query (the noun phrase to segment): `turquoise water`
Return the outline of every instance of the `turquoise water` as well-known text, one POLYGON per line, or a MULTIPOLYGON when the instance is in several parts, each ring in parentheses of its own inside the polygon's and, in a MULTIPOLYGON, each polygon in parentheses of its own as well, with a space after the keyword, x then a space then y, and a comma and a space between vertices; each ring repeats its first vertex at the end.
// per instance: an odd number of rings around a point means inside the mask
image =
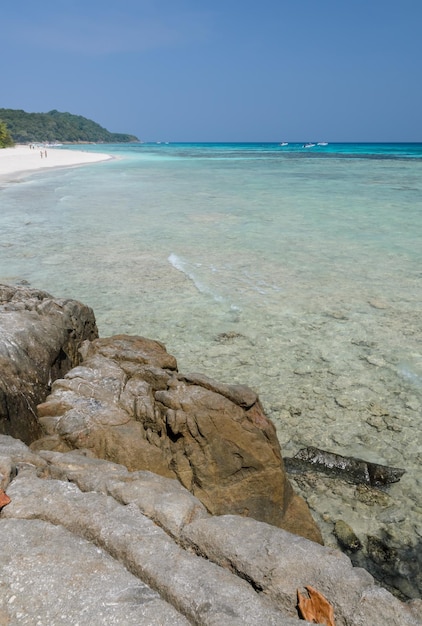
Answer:
POLYGON ((276 422, 283 449, 289 453, 309 444, 400 466, 405 449, 407 464, 418 467, 420 414, 422 403, 421 289, 422 267, 422 144, 331 144, 304 148, 302 144, 171 144, 93 145, 83 149, 113 153, 115 160, 77 168, 37 173, 19 182, 5 184, 0 191, 0 281, 15 283, 25 281, 58 297, 74 297, 94 307, 101 335, 125 332, 160 339, 178 359, 180 371, 201 371, 219 380, 246 383, 258 391, 268 415, 276 422))

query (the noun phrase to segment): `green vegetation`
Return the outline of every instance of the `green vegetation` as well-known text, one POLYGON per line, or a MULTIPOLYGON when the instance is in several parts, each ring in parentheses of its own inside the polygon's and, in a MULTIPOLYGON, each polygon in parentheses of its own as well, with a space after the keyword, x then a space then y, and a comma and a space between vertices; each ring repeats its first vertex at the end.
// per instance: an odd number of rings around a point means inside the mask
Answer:
MULTIPOLYGON (((0 120, 5 124, 13 142, 18 143, 34 143, 38 142, 59 143, 76 143, 80 142, 107 143, 125 143, 139 141, 137 137, 128 134, 114 133, 109 132, 98 124, 84 117, 54 110, 47 113, 28 113, 22 110, 0 109, 0 120)), ((0 146, 2 139, 2 135, 0 126, 0 146)))
POLYGON ((0 120, 0 148, 4 148, 9 147, 14 145, 14 143, 5 123, 4 122, 0 120))

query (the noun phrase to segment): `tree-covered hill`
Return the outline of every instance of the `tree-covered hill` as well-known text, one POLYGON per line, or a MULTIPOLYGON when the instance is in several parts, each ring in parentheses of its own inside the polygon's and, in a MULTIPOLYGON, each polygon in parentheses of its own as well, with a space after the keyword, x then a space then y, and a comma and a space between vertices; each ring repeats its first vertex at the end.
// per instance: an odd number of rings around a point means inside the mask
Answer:
POLYGON ((28 113, 22 110, 0 109, 0 121, 4 122, 12 138, 15 143, 31 143, 35 142, 64 143, 90 142, 101 143, 118 143, 137 142, 138 138, 130 134, 112 133, 93 121, 81 116, 55 110, 45 113, 28 113))

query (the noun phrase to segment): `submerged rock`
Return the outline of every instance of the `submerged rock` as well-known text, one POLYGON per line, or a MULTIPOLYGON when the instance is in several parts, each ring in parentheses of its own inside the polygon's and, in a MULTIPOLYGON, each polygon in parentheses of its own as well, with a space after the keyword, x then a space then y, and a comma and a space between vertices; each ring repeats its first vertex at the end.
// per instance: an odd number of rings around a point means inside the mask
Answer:
POLYGON ((398 482, 406 470, 399 468, 386 466, 370 462, 357 458, 344 456, 313 447, 302 448, 294 457, 284 459, 288 471, 293 473, 297 472, 306 471, 310 469, 343 479, 356 484, 367 484, 375 487, 384 486, 391 483, 398 482))
POLYGON ((341 547, 348 551, 354 552, 362 548, 361 542, 351 527, 347 523, 342 520, 337 520, 334 527, 334 533, 341 547))

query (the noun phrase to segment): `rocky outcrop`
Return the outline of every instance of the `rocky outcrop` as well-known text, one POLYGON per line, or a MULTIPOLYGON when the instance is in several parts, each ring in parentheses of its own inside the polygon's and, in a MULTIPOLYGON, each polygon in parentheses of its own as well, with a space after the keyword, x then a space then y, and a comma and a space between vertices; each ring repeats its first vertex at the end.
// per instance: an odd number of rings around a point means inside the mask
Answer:
POLYGON ((9 434, 29 443, 41 435, 41 429, 36 416, 36 406, 46 398, 52 381, 61 376, 78 363, 80 358, 78 351, 82 342, 87 339, 93 339, 98 336, 94 315, 92 309, 74 300, 55 299, 46 292, 22 287, 0 285, 0 433, 9 434))
MULTIPOLYGON (((183 375, 177 371, 177 362, 158 341, 123 337, 80 343, 97 336, 92 310, 73 300, 57 300, 44 292, 18 287, 0 286, 0 431, 18 436, 27 443, 34 442, 32 457, 21 441, 8 439, 16 462, 12 468, 9 452, 3 456, 0 449, 0 508, 9 499, 1 490, 21 464, 31 463, 42 476, 47 460, 36 452, 46 447, 53 454, 74 449, 125 464, 133 476, 138 468, 144 470, 142 481, 127 480, 124 490, 119 488, 119 501, 130 505, 134 496, 141 492, 146 513, 158 524, 157 509, 174 517, 166 531, 175 538, 185 525, 196 518, 199 499, 206 514, 241 513, 318 541, 322 539, 309 513, 307 503, 292 492, 301 493, 314 511, 322 508, 328 494, 342 494, 343 508, 319 518, 327 544, 341 546, 355 566, 363 567, 401 599, 420 597, 422 564, 420 543, 401 522, 407 511, 395 509, 385 484, 401 478, 403 470, 358 461, 357 472, 344 465, 344 458, 334 454, 338 469, 332 479, 331 456, 326 464, 314 463, 321 451, 308 448, 304 453, 309 459, 287 459, 287 469, 293 472, 287 481, 272 424, 266 418, 255 393, 242 385, 224 385, 200 375, 183 375), (174 489, 175 484, 187 486, 196 504, 186 508, 180 491, 174 489), (360 520, 373 520, 375 509, 382 522, 380 530, 374 525, 369 532, 360 520), (352 503, 354 516, 348 517, 343 510, 345 502, 352 503), (36 417, 37 402, 46 431, 42 432, 36 417), (44 403, 52 381, 57 378, 52 396, 44 403), (179 501, 187 516, 180 514, 179 501)), ((104 486, 119 466, 109 462, 103 466, 103 481, 93 482, 92 490, 111 495, 104 486)), ((60 462, 56 460, 50 477, 67 481, 69 473, 60 474, 60 462)), ((80 487, 89 490, 91 484, 85 473, 80 487)))
POLYGON ((47 449, 64 452, 73 449, 88 449, 97 457, 123 464, 130 470, 148 470, 167 477, 175 478, 202 502, 210 513, 216 515, 231 513, 252 517, 320 542, 321 536, 303 499, 294 494, 286 475, 274 426, 265 416, 257 395, 246 386, 222 384, 198 374, 184 375, 178 372, 176 359, 158 342, 143 338, 120 335, 115 337, 87 342, 81 347, 82 363, 52 385, 52 392, 45 402, 38 406, 38 414, 45 436, 32 445, 33 450, 47 449))
POLYGON ((366 571, 353 567, 344 554, 254 519, 231 515, 211 516, 200 502, 177 481, 142 471, 129 472, 124 466, 94 458, 87 450, 64 453, 47 451, 36 453, 10 437, 0 436, 1 480, 12 501, 0 512, 0 531, 4 537, 0 565, 0 623, 10 626, 43 624, 93 626, 107 623, 146 626, 174 624, 249 626, 291 626, 309 623, 298 617, 297 592, 312 586, 325 596, 333 608, 336 626, 385 626, 420 626, 421 600, 403 603, 377 585, 366 571))

